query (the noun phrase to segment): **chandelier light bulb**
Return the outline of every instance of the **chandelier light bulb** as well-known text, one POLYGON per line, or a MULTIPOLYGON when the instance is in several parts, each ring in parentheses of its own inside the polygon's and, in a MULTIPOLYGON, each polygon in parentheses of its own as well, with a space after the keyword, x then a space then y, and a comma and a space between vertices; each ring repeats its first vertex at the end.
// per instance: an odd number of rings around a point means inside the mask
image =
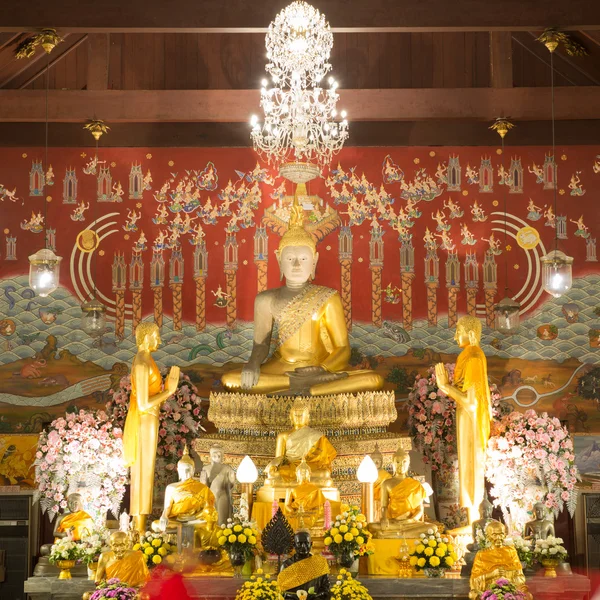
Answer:
POLYGON ((30 267, 29 274, 29 287, 41 297, 46 297, 57 289, 59 285, 60 262, 62 261, 62 257, 57 256, 53 251, 47 248, 43 248, 34 254, 29 256, 30 267))
POLYGON ((377 467, 372 459, 370 455, 365 455, 359 466, 357 470, 357 478, 359 482, 364 483, 373 483, 377 480, 378 476, 378 471, 377 467))
POLYGON ((341 114, 342 119, 346 119, 347 114, 345 110, 342 110, 340 114, 341 114))
POLYGON ((542 279, 544 290, 553 296, 557 298, 569 291, 572 285, 572 268, 573 258, 566 255, 559 250, 555 249, 540 259, 542 266, 542 279))

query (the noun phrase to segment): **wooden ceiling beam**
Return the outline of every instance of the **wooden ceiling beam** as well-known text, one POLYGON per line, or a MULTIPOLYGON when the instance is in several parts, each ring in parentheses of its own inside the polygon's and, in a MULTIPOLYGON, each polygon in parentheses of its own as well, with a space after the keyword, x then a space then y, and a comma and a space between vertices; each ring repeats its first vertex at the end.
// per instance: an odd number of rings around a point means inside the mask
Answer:
MULTIPOLYGON (((263 32, 276 14, 290 2, 286 0, 263 0, 257 3, 244 0, 204 0, 200 2, 185 0, 127 0, 107 0, 92 3, 79 0, 62 0, 58 2, 44 2, 33 0, 27 2, 0 2, 0 22, 4 31, 29 31, 51 26, 61 30, 91 33, 112 31, 125 32, 263 32)), ((449 31, 538 30, 553 26, 571 30, 600 30, 600 3, 593 0, 545 0, 543 4, 518 0, 497 0, 493 2, 475 2, 471 0, 430 0, 394 2, 387 0, 321 0, 315 4, 326 16, 335 31, 449 31)))
MULTIPOLYGON (((50 122, 84 122, 95 115, 109 123, 128 122, 248 122, 252 114, 259 113, 260 94, 258 90, 145 90, 128 91, 108 90, 78 91, 50 90, 48 98, 48 113, 50 122)), ((339 108, 348 112, 350 122, 365 121, 476 120, 490 121, 499 116, 509 116, 515 120, 546 120, 550 118, 550 89, 543 87, 529 88, 381 89, 341 90, 339 108)), ((568 86, 555 88, 556 118, 560 120, 600 119, 600 86, 568 86)), ((45 120, 45 92, 41 90, 0 90, 0 122, 38 122, 45 120)))

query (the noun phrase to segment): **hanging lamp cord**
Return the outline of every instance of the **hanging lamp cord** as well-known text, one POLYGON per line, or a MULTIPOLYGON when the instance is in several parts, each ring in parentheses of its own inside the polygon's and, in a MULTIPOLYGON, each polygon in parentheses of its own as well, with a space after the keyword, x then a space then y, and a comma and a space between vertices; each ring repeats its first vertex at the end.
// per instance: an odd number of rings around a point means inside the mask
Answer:
POLYGON ((557 208, 557 185, 558 187, 557 177, 558 173, 556 157, 555 134, 555 102, 554 79, 554 75, 553 60, 554 52, 550 52, 551 86, 551 114, 552 136, 552 155, 554 174, 554 206, 555 250, 558 250, 558 231, 557 208))
POLYGON ((45 154, 43 170, 43 178, 44 184, 43 188, 44 216, 44 248, 48 249, 47 218, 47 206, 48 202, 45 195, 47 187, 46 185, 47 181, 48 159, 48 106, 49 84, 49 54, 46 54, 47 61, 46 66, 46 79, 45 102, 45 154))
MULTIPOLYGON (((506 180, 505 181, 503 196, 504 218, 504 256, 505 278, 505 296, 507 296, 509 288, 508 283, 508 259, 506 247, 507 247, 507 197, 506 188, 508 184, 506 180)), ((502 150, 502 165, 503 171, 505 174, 505 142, 504 137, 501 138, 502 150)))

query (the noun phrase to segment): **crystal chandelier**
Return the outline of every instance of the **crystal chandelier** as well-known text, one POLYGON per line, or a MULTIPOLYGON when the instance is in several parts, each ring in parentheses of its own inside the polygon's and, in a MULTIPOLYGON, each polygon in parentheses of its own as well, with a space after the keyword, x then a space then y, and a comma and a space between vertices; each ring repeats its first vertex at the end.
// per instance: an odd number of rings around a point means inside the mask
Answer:
POLYGON ((348 126, 345 110, 338 114, 336 107, 339 96, 337 92, 338 83, 332 77, 328 78, 328 88, 322 87, 322 80, 331 67, 328 61, 333 44, 333 37, 324 16, 305 2, 299 1, 293 3, 283 10, 270 25, 266 38, 267 55, 270 62, 265 67, 271 78, 272 88, 266 79, 262 80, 261 97, 261 106, 264 112, 264 123, 256 115, 251 118, 251 135, 255 151, 269 163, 281 164, 289 160, 314 163, 321 167, 330 163, 332 156, 341 149, 348 136, 348 126))

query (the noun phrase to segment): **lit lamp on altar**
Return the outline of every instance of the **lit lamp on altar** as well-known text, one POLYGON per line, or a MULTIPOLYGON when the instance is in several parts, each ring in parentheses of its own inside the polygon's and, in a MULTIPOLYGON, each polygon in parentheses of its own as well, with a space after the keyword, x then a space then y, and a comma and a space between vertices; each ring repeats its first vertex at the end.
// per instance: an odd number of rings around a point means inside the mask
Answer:
POLYGON ((517 332, 520 322, 520 304, 507 296, 494 306, 495 326, 495 330, 506 335, 511 335, 517 332))
POLYGON ((81 305, 81 309, 83 313, 81 320, 81 329, 91 337, 96 337, 101 335, 104 333, 106 324, 106 307, 95 298, 81 305))
POLYGON ((361 485, 361 499, 362 511, 366 518, 368 523, 372 523, 374 519, 373 511, 374 501, 373 483, 378 479, 378 469, 371 457, 367 454, 361 462, 357 470, 357 478, 361 485))
POLYGON ((41 297, 45 297, 49 295, 57 289, 59 284, 59 279, 60 263, 63 258, 58 256, 50 249, 44 248, 33 254, 28 257, 30 265, 29 276, 29 287, 41 297))
POLYGON ((572 268, 573 258, 568 256, 558 249, 554 249, 540 259, 542 266, 542 282, 544 290, 555 297, 559 297, 566 293, 572 286, 572 268))
POLYGON ((246 499, 248 507, 248 516, 250 520, 252 515, 253 495, 253 486, 258 477, 258 471, 255 464, 247 454, 240 464, 236 472, 236 479, 242 486, 242 494, 246 499))

